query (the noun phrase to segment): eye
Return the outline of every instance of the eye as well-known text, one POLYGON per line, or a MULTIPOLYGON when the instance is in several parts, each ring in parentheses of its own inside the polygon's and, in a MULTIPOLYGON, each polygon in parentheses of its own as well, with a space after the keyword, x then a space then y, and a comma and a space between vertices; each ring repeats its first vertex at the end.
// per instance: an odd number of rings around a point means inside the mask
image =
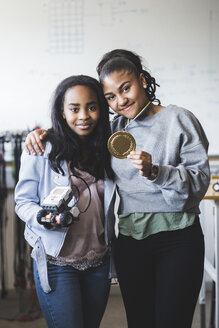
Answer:
POLYGON ((107 101, 111 101, 114 100, 115 96, 113 95, 108 96, 106 97, 107 101))
POLYGON ((125 94, 128 90, 129 92, 130 87, 131 86, 125 86, 122 90, 125 94))
POLYGON ((96 110, 96 106, 92 105, 94 106, 89 106, 88 109, 88 111, 95 111, 96 110))
POLYGON ((72 107, 70 109, 71 112, 78 113, 79 109, 80 108, 72 107))

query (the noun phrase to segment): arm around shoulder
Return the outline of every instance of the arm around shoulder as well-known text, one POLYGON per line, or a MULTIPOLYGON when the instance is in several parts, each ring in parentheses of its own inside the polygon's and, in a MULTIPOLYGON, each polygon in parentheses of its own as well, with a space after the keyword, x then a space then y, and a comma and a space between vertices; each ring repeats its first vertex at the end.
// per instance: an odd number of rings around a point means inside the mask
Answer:
POLYGON ((47 130, 42 129, 38 129, 29 133, 26 138, 24 147, 27 153, 29 154, 33 153, 32 154, 36 155, 37 153, 41 155, 45 150, 42 140, 44 140, 46 137, 48 133, 47 130))

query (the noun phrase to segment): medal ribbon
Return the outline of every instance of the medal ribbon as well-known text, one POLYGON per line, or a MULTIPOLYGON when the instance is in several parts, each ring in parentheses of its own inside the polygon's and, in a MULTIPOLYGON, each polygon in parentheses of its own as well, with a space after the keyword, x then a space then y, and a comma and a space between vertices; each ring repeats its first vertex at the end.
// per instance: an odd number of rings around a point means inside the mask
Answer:
POLYGON ((148 108, 151 103, 150 100, 143 109, 131 120, 129 119, 128 118, 127 123, 124 129, 128 129, 126 128, 135 120, 148 108))

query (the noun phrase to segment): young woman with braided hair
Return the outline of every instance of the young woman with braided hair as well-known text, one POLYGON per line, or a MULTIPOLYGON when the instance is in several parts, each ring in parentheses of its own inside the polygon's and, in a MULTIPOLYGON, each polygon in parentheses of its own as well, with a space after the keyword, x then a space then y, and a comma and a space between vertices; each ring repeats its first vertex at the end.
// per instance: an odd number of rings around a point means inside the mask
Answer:
MULTIPOLYGON (((110 108, 117 113, 111 124, 112 134, 108 142, 109 149, 112 154, 112 167, 115 174, 114 189, 105 184, 105 194, 113 196, 116 189, 119 195, 118 220, 119 235, 115 243, 115 264, 126 311, 129 328, 143 327, 148 328, 190 328, 203 276, 204 250, 204 240, 199 221, 199 204, 205 193, 209 184, 208 141, 198 120, 190 111, 175 105, 162 106, 160 100, 156 98, 156 80, 143 68, 140 56, 128 50, 117 49, 105 54, 98 65, 97 70, 104 94, 110 108), (128 143, 128 152, 123 146, 128 143)), ((35 132, 27 139, 26 148, 32 151, 31 141, 35 144, 40 140, 39 135, 35 132)), ((39 143, 36 150, 43 146, 39 143)), ((113 221, 107 227, 115 225, 113 221)))

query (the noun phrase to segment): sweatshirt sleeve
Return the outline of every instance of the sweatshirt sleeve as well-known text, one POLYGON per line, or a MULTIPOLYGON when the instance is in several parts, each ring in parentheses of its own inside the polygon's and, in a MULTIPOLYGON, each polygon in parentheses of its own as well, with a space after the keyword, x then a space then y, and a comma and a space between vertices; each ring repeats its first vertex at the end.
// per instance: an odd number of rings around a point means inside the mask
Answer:
POLYGON ((40 199, 38 191, 39 189, 40 177, 43 172, 43 165, 44 157, 38 155, 36 156, 32 155, 28 155, 24 150, 21 157, 21 164, 19 174, 19 180, 15 188, 15 203, 16 201, 15 211, 20 218, 25 222, 31 226, 35 225, 39 225, 36 219, 37 213, 41 209, 40 205, 40 199))
POLYGON ((160 190, 161 191, 166 203, 183 210, 186 210, 193 207, 194 203, 198 204, 204 196, 207 190, 210 180, 210 174, 208 157, 207 153, 208 149, 208 141, 202 128, 198 120, 190 112, 190 117, 187 117, 183 124, 180 121, 181 136, 178 148, 176 148, 176 157, 178 157, 178 162, 174 165, 159 165, 159 173, 156 179, 152 182, 157 185, 160 190))

